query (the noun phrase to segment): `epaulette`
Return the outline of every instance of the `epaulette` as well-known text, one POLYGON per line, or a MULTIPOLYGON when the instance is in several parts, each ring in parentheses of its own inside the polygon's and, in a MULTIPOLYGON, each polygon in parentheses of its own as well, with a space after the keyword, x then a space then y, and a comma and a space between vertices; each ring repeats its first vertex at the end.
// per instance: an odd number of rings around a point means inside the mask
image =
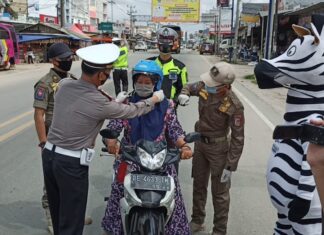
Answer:
POLYGON ((112 101, 113 99, 109 94, 101 89, 98 89, 98 91, 100 91, 102 95, 103 95, 109 99, 109 101, 112 101))

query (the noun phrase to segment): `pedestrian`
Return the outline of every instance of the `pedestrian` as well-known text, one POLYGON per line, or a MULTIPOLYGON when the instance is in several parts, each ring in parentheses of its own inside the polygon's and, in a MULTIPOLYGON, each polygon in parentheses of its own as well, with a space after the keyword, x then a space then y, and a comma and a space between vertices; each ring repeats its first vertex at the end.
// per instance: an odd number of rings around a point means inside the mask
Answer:
MULTIPOLYGON (((72 63, 72 52, 66 44, 62 43, 54 43, 49 49, 48 56, 51 61, 53 66, 46 75, 41 78, 34 86, 34 101, 33 105, 34 109, 34 118, 36 130, 38 136, 39 142, 39 147, 44 148, 47 138, 48 130, 51 125, 52 121, 54 105, 54 95, 56 91, 58 84, 60 80, 69 76, 68 73, 71 67, 72 63)), ((53 230, 48 201, 47 193, 44 185, 43 189, 42 204, 45 211, 48 226, 48 230, 53 234, 53 230)))
POLYGON ((120 54, 118 58, 114 63, 113 78, 115 90, 115 95, 117 96, 121 91, 121 84, 119 83, 122 83, 122 91, 127 92, 128 90, 128 49, 126 43, 126 39, 122 40, 121 38, 113 38, 112 40, 113 44, 117 45, 120 49, 120 54))
POLYGON ((192 219, 190 223, 191 231, 196 232, 204 230, 204 222, 206 214, 205 210, 209 177, 211 174, 211 187, 214 210, 213 229, 212 235, 225 235, 227 231, 227 226, 230 198, 229 192, 232 172, 236 171, 238 163, 242 153, 244 142, 244 108, 242 104, 231 88, 231 84, 234 82, 235 76, 232 66, 225 62, 218 62, 208 72, 201 75, 202 80, 193 84, 187 84, 183 89, 179 98, 180 104, 184 105, 188 104, 190 96, 199 96, 199 119, 195 125, 195 131, 201 133, 201 141, 195 143, 192 165, 193 189, 193 200, 192 219))
POLYGON ((177 106, 177 98, 185 84, 188 82, 188 78, 187 69, 184 63, 172 57, 171 53, 175 40, 179 37, 176 31, 170 28, 165 27, 158 30, 157 33, 157 37, 159 53, 159 56, 148 58, 150 60, 155 60, 161 68, 163 72, 164 78, 162 84, 162 89, 166 97, 175 101, 177 106))
POLYGON ((112 100, 109 95, 97 88, 103 85, 108 78, 113 66, 113 62, 119 57, 119 48, 112 44, 99 44, 77 50, 76 54, 83 60, 81 66, 82 71, 81 78, 77 80, 73 80, 65 79, 60 82, 58 91, 55 96, 55 107, 53 115, 53 121, 50 127, 46 143, 42 155, 45 184, 48 195, 49 204, 53 223, 54 234, 67 235, 78 235, 82 234, 84 225, 84 219, 87 201, 88 187, 88 169, 91 161, 95 154, 93 150, 96 138, 103 124, 106 119, 123 118, 131 118, 145 114, 153 109, 155 104, 161 101, 164 97, 163 92, 159 91, 155 92, 151 98, 142 101, 135 104, 131 103, 127 105, 112 100))
MULTIPOLYGON (((181 159, 188 159, 192 157, 192 150, 184 140, 184 132, 175 114, 173 101, 164 99, 153 111, 139 118, 137 117, 128 120, 118 119, 112 120, 107 124, 107 129, 120 133, 124 130, 123 138, 121 142, 127 146, 134 146, 138 140, 144 139, 149 141, 160 142, 165 141, 165 133, 169 132, 174 145, 181 149, 181 159)), ((136 164, 130 164, 120 159, 116 159, 114 167, 116 173, 111 189, 111 195, 109 198, 104 217, 102 221, 102 226, 106 234, 110 234, 117 235, 126 234, 123 230, 122 217, 120 209, 120 201, 124 195, 124 183, 125 171, 122 170, 126 166, 132 171, 136 171, 138 167, 136 164)), ((146 98, 152 96, 154 90, 159 90, 161 86, 161 82, 163 78, 162 69, 153 61, 143 60, 134 66, 132 77, 133 81, 134 91, 129 99, 131 101, 141 100, 146 98)), ((165 234, 170 235, 178 234, 185 235, 190 235, 189 224, 187 217, 184 203, 177 174, 173 164, 167 167, 167 173, 174 178, 176 187, 175 198, 175 208, 172 216, 165 225, 165 234)), ((118 153, 119 146, 116 139, 110 139, 106 141, 109 153, 114 154, 118 153)))
POLYGON ((34 58, 35 58, 32 47, 29 45, 27 49, 27 58, 28 64, 34 63, 34 58))

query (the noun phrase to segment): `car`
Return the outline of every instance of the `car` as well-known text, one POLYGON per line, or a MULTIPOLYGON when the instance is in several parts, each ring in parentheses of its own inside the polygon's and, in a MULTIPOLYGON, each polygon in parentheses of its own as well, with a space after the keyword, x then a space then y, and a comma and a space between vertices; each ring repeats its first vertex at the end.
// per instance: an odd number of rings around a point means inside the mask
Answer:
POLYGON ((148 49, 147 44, 143 41, 138 41, 135 46, 134 48, 134 52, 137 51, 147 51, 148 49))
POLYGON ((201 55, 205 53, 214 54, 214 45, 211 43, 202 43, 200 47, 200 50, 199 51, 201 55))

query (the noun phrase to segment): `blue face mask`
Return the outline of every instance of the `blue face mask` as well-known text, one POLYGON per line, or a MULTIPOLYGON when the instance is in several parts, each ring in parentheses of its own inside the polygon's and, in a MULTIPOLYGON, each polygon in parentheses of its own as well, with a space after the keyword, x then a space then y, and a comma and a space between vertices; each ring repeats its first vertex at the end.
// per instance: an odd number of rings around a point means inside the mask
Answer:
POLYGON ((216 94, 218 89, 217 87, 210 87, 206 85, 205 84, 205 89, 208 93, 212 94, 216 94))

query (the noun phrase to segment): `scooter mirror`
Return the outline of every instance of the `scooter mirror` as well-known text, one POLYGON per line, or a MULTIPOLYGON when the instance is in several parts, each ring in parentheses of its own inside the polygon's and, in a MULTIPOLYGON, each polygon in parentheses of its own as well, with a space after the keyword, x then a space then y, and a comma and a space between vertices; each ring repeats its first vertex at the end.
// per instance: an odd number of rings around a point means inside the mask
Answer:
POLYGON ((186 143, 190 143, 200 140, 201 136, 202 135, 198 132, 192 132, 187 134, 186 133, 184 140, 186 143))
POLYGON ((104 138, 111 139, 117 139, 119 136, 119 132, 118 132, 114 130, 106 129, 104 129, 100 131, 100 135, 104 138))

